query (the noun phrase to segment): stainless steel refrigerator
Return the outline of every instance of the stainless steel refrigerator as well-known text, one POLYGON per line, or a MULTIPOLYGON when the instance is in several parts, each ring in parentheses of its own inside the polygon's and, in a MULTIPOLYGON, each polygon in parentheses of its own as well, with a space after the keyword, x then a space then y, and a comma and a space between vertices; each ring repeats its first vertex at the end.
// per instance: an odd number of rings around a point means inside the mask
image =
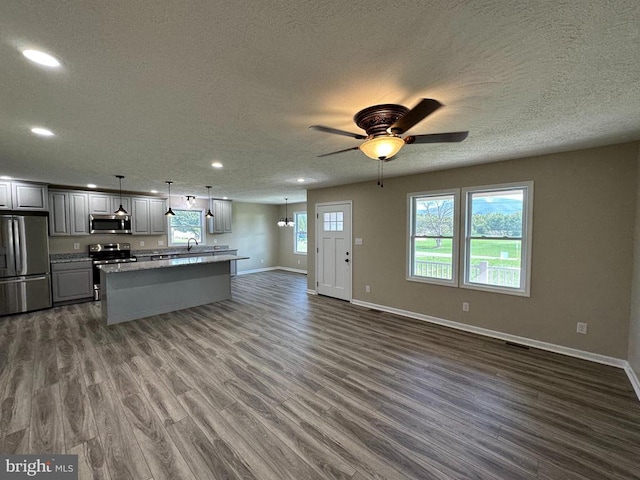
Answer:
POLYGON ((0 315, 4 315, 47 308, 52 306, 49 258, 48 227, 46 214, 16 213, 0 214, 0 315))

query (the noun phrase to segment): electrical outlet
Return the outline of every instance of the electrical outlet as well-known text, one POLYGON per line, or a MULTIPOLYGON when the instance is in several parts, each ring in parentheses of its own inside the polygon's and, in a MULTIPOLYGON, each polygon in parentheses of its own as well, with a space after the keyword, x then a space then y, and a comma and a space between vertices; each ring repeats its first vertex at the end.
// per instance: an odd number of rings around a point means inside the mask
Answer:
POLYGON ((470 306, 468 302, 463 302, 462 305, 462 310, 465 312, 469 312, 469 310, 470 306))
POLYGON ((264 259, 261 259, 260 262, 263 263, 264 263, 264 259))
POLYGON ((73 249, 75 250, 79 250, 80 248, 80 244, 78 243, 74 243, 73 245, 73 249))
POLYGON ((301 263, 301 261, 299 260, 297 260, 298 265, 302 264, 301 263))
POLYGON ((164 245, 164 241, 162 240, 158 240, 157 244, 158 246, 162 246, 164 245))
POLYGON ((139 244, 142 248, 145 244, 145 243, 144 241, 140 241, 139 244))
POLYGON ((576 329, 577 333, 583 334, 587 334, 587 323, 583 322, 577 322, 577 327, 576 329))
POLYGON ((218 242, 217 238, 214 238, 213 241, 214 244, 217 244, 218 242))
POLYGON ((365 288, 366 293, 370 293, 371 292, 371 288, 370 285, 366 285, 365 288))

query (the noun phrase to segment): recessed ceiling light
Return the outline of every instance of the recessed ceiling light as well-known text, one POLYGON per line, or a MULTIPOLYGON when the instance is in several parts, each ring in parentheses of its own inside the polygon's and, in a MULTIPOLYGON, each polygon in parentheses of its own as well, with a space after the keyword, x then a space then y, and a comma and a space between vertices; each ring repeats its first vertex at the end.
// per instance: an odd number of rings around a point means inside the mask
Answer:
POLYGON ((43 52, 35 50, 23 50, 23 55, 30 60, 41 65, 49 67, 60 67, 60 62, 56 58, 43 52))
POLYGON ((223 168, 223 165, 219 162, 215 162, 210 165, 214 168, 223 168))
POLYGON ((97 188, 97 185, 95 184, 90 183, 86 185, 88 186, 87 187, 92 189, 97 188))
POLYGON ((31 132, 37 135, 42 136, 51 137, 49 136, 54 136, 53 132, 47 129, 38 127, 31 128, 31 132))
POLYGON ((0 175, 0 180, 10 180, 12 177, 4 175, 2 175, 1 177, 0 175))
POLYGON ((299 183, 304 183, 305 181, 305 179, 303 178, 298 178, 297 181, 299 183))
POLYGON ((225 196, 224 195, 223 199, 226 200, 229 198, 225 196))
POLYGON ((156 194, 159 192, 156 190, 151 190, 150 193, 156 194))

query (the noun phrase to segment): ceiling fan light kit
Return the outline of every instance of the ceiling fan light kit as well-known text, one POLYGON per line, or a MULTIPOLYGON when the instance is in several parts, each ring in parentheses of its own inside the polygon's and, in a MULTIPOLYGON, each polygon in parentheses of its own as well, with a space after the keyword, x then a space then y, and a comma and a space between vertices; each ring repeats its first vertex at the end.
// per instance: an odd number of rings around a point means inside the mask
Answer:
POLYGON ((365 140, 358 148, 368 157, 375 160, 383 160, 390 159, 398 153, 405 144, 403 139, 394 135, 383 135, 365 140))
MULTIPOLYGON (((355 114, 354 121, 357 126, 366 131, 367 136, 320 125, 314 125, 309 128, 328 133, 351 137, 360 140, 365 140, 360 146, 345 149, 318 156, 322 157, 359 149, 369 158, 383 162, 390 161, 406 145, 428 143, 443 143, 462 142, 468 135, 468 131, 408 136, 404 138, 399 137, 444 105, 434 99, 424 98, 411 110, 404 106, 395 104, 384 104, 368 107, 355 114)), ((380 170, 378 184, 382 186, 380 179, 380 170)))

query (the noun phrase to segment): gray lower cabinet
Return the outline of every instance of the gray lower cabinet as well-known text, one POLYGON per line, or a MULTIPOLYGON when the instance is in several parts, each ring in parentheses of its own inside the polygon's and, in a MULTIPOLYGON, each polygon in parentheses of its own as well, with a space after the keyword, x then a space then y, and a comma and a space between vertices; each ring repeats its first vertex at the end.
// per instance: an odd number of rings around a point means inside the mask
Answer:
POLYGON ((232 233, 232 202, 228 200, 213 199, 212 202, 211 207, 214 217, 208 220, 208 230, 210 234, 223 233, 232 233))
POLYGON ((64 302, 76 300, 83 300, 93 298, 92 261, 81 261, 82 262, 54 263, 51 265, 53 298, 53 302, 64 302))

